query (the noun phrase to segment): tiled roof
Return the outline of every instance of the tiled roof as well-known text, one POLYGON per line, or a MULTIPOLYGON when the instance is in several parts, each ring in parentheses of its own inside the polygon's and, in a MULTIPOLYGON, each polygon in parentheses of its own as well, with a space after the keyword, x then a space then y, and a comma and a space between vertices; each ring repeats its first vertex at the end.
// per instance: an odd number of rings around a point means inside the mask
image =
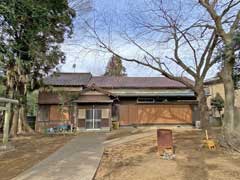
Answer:
MULTIPOLYGON (((175 81, 165 77, 137 77, 115 76, 94 76, 92 77, 91 73, 54 73, 54 74, 44 79, 44 84, 46 85, 59 86, 90 86, 94 84, 98 87, 103 88, 187 88, 184 84, 177 81, 175 81)), ((191 83, 194 83, 191 80, 184 77, 185 79, 191 83)))
POLYGON ((54 73, 54 74, 44 79, 44 81, 43 81, 45 85, 60 86, 82 86, 87 85, 90 80, 92 76, 91 73, 54 73))
MULTIPOLYGON (((89 86, 93 84, 94 84, 98 87, 105 88, 187 88, 185 85, 177 81, 175 81, 165 77, 127 77, 107 76, 100 76, 98 77, 92 77, 88 85, 89 86)), ((189 81, 192 83, 193 83, 190 79, 186 79, 189 81)))

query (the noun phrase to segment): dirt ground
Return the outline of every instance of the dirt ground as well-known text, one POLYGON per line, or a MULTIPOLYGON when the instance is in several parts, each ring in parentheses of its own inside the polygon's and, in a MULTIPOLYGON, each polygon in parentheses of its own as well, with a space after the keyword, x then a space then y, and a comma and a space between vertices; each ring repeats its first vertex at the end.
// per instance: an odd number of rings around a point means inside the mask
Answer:
POLYGON ((125 179, 130 180, 205 180, 240 180, 240 155, 236 153, 227 151, 218 146, 216 151, 211 151, 200 145, 204 136, 201 131, 184 131, 176 132, 174 129, 173 133, 174 139, 174 143, 176 147, 176 160, 163 160, 157 153, 156 140, 156 136, 153 135, 122 144, 106 148, 103 157, 96 175, 96 180, 121 180, 125 179))
POLYGON ((25 170, 31 167, 35 164, 39 162, 47 157, 61 147, 68 141, 73 138, 73 135, 53 135, 49 136, 39 135, 33 135, 35 136, 22 137, 15 139, 10 142, 15 148, 14 150, 0 154, 0 179, 3 180, 8 180, 16 176, 25 170))

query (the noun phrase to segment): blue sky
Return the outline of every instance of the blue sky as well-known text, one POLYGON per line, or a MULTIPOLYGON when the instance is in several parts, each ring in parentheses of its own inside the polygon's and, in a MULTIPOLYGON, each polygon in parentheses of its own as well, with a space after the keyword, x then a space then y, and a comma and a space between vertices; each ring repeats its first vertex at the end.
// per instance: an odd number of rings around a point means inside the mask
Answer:
MULTIPOLYGON (((78 17, 78 15, 74 20, 74 33, 71 39, 66 39, 64 44, 62 45, 62 49, 65 53, 66 57, 66 63, 61 66, 61 71, 70 72, 90 72, 96 75, 102 75, 104 72, 107 63, 111 55, 107 53, 103 53, 96 51, 89 50, 88 47, 92 45, 93 42, 89 42, 89 40, 86 36, 87 34, 82 26, 82 18, 90 19, 90 23, 93 17, 99 21, 102 16, 109 18, 106 20, 112 22, 117 19, 122 18, 128 13, 129 4, 132 4, 127 0, 97 0, 93 2, 94 7, 94 11, 83 16, 78 17), (76 68, 73 70, 73 64, 76 64, 76 68), (117 16, 118 18, 114 18, 117 16)), ((128 76, 159 76, 159 73, 147 68, 141 66, 136 64, 123 62, 126 67, 128 76)), ((131 54, 132 53, 136 53, 134 48, 130 48, 128 47, 126 51, 131 54)), ((140 0, 136 0, 135 3, 139 3, 141 5, 140 0)))
MULTIPOLYGON (((138 56, 142 53, 137 48, 126 43, 124 40, 120 39, 116 32, 120 31, 125 28, 128 29, 135 26, 129 20, 130 14, 137 13, 137 9, 144 9, 148 0, 136 0, 132 1, 128 0, 92 0, 93 4, 94 11, 92 11, 83 15, 79 13, 74 20, 74 33, 71 39, 66 39, 64 44, 62 45, 62 49, 65 53, 66 57, 66 63, 61 66, 61 71, 70 72, 90 72, 96 75, 102 75, 104 72, 107 63, 111 55, 109 53, 105 53, 96 50, 92 50, 93 48, 96 49, 96 43, 89 38, 88 34, 85 30, 84 22, 81 20, 86 19, 93 25, 93 18, 96 22, 96 25, 100 35, 116 49, 123 54, 129 57, 134 57, 138 56), (111 22, 111 26, 104 26, 103 21, 111 22), (73 70, 73 64, 76 64, 76 68, 73 70), (133 9, 136 9, 136 12, 133 12, 133 9), (111 30, 110 37, 109 34, 110 29, 111 30)), ((128 76, 160 76, 160 73, 145 67, 132 63, 123 62, 126 68, 128 76)), ((167 55, 171 52, 167 50, 171 45, 167 44, 164 46, 156 47, 162 50, 157 50, 156 52, 162 55, 167 55)), ((216 68, 210 72, 208 76, 214 76, 216 71, 216 68)), ((151 41, 152 40, 148 39, 149 46, 151 46, 151 41)), ((155 40, 156 37, 152 36, 150 37, 155 40)), ((187 52, 183 56, 187 58, 187 52)), ((195 12, 191 14, 194 16, 195 12)), ((171 68, 175 68, 174 66, 171 68)))

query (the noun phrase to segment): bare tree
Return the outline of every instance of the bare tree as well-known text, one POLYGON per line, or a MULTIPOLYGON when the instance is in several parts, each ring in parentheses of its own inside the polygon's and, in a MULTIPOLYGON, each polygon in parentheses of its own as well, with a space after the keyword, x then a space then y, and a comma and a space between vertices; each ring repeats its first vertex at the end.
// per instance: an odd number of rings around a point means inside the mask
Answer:
MULTIPOLYGON (((236 61, 235 50, 236 45, 234 40, 235 34, 239 32, 240 26, 240 0, 234 0, 223 1, 213 0, 212 1, 206 0, 199 0, 199 2, 205 9, 210 16, 211 20, 208 26, 214 28, 216 32, 221 38, 224 45, 223 69, 221 73, 221 76, 224 82, 225 95, 224 116, 224 122, 223 124, 225 132, 225 137, 230 145, 234 147, 235 142, 232 142, 233 138, 232 135, 239 130, 235 128, 236 121, 240 121, 240 119, 234 118, 234 100, 235 102, 234 93, 234 83, 232 77, 233 71, 233 67, 236 61)), ((236 140, 239 142, 239 139, 236 140)))
MULTIPOLYGON (((183 3, 179 2, 178 6, 173 5, 169 6, 163 2, 152 0, 145 5, 143 10, 139 12, 136 16, 131 15, 128 20, 131 20, 131 27, 134 27, 129 31, 121 31, 121 36, 128 43, 138 48, 143 55, 143 56, 136 58, 128 57, 119 52, 106 43, 96 29, 88 24, 90 30, 91 36, 96 39, 100 47, 128 62, 133 62, 150 68, 173 80, 179 81, 184 84, 195 92, 197 96, 200 113, 201 124, 203 128, 208 128, 208 110, 204 88, 204 80, 210 68, 217 63, 217 60, 212 58, 216 47, 219 41, 219 37, 214 28, 206 28, 202 21, 204 14, 193 20, 189 14, 186 14, 186 8, 182 8, 183 3), (165 45, 168 44, 170 50, 168 54, 163 57, 161 54, 166 50, 161 48, 161 46, 165 45), (189 79, 184 77, 187 75, 193 78, 194 82, 189 81, 189 79), (149 44, 158 48, 153 50, 149 49, 149 44), (147 44, 146 42, 151 42, 147 44)), ((195 8, 196 3, 191 5, 191 8, 195 8)))

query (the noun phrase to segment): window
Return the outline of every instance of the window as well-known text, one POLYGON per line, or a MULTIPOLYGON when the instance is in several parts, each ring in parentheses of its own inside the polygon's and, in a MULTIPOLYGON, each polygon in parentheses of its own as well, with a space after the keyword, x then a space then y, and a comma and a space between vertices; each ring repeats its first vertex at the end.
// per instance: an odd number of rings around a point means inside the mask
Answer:
POLYGON ((155 99, 153 98, 138 98, 137 101, 137 103, 155 103, 155 99))

